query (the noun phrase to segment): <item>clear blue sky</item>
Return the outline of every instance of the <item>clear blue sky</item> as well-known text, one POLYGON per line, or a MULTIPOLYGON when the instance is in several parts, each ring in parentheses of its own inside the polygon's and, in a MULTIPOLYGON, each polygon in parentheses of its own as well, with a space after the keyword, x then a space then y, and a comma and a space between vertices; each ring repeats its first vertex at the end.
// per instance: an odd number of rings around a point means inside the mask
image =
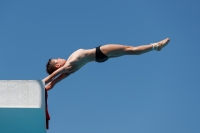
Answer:
POLYGON ((104 63, 91 62, 66 79, 55 86, 53 90, 49 91, 49 109, 51 117, 49 133, 200 133, 200 82, 199 78, 200 72, 200 46, 199 42, 200 36, 200 13, 200 0, 179 0, 175 1, 157 0, 74 0, 42 1, 36 0, 32 1, 22 0, 18 1, 14 0, 0 0, 0 57, 1 61, 0 78, 6 80, 31 80, 42 79, 46 77, 45 66, 49 58, 55 58, 59 57, 67 59, 72 52, 80 48, 91 48, 108 43, 117 43, 137 46, 135 45, 147 44, 158 41, 167 37, 171 38, 171 43, 160 52, 155 51, 138 56, 126 56, 109 60, 104 63))

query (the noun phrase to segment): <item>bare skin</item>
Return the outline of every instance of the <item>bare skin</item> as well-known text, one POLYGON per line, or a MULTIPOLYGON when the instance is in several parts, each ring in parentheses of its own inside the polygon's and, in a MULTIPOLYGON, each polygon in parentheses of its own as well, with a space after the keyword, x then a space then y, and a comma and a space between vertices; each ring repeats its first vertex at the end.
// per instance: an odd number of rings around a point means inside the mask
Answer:
MULTIPOLYGON (((53 88, 55 84, 56 84, 71 74, 79 70, 81 67, 90 62, 95 61, 95 55, 96 49, 94 48, 92 49, 79 49, 71 54, 67 60, 58 58, 59 59, 53 59, 54 63, 55 61, 55 67, 58 69, 55 71, 50 75, 43 79, 43 82, 48 85, 45 86, 47 90, 49 90, 53 88), (57 75, 58 77, 54 79, 57 75)), ((155 46, 157 47, 157 51, 159 51, 169 43, 170 39, 168 38, 153 44, 137 46, 138 47, 122 45, 118 44, 109 44, 101 46, 100 48, 102 52, 103 53, 110 58, 118 57, 126 55, 138 55, 146 53, 150 51, 152 51, 153 46, 155 46)))

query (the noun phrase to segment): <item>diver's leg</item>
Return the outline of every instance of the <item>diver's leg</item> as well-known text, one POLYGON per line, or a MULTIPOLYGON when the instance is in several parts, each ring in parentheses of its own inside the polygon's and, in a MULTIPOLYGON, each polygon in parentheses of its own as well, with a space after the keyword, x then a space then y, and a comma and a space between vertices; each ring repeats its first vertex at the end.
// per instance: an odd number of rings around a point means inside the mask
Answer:
POLYGON ((129 46, 117 44, 109 44, 101 46, 100 48, 103 53, 109 57, 116 57, 126 55, 138 55, 154 50, 160 51, 161 49, 169 43, 170 39, 168 38, 165 39, 159 42, 147 45, 135 46, 129 46))

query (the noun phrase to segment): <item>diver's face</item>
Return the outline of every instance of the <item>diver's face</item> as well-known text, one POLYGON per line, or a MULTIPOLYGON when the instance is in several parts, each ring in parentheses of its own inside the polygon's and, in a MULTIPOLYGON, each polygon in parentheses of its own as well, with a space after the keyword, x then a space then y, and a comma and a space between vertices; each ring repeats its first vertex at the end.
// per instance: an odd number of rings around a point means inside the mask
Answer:
POLYGON ((63 65, 67 62, 66 61, 65 59, 58 58, 56 59, 52 59, 52 60, 55 64, 56 69, 57 68, 61 68, 59 67, 65 66, 63 65))

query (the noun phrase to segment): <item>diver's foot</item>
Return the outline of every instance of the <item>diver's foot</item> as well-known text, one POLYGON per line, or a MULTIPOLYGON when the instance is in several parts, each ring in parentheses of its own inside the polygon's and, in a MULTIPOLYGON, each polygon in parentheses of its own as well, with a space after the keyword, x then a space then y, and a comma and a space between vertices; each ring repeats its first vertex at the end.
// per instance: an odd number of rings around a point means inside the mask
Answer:
POLYGON ((165 39, 157 43, 157 49, 155 50, 159 51, 167 45, 170 41, 170 39, 168 38, 165 39))

